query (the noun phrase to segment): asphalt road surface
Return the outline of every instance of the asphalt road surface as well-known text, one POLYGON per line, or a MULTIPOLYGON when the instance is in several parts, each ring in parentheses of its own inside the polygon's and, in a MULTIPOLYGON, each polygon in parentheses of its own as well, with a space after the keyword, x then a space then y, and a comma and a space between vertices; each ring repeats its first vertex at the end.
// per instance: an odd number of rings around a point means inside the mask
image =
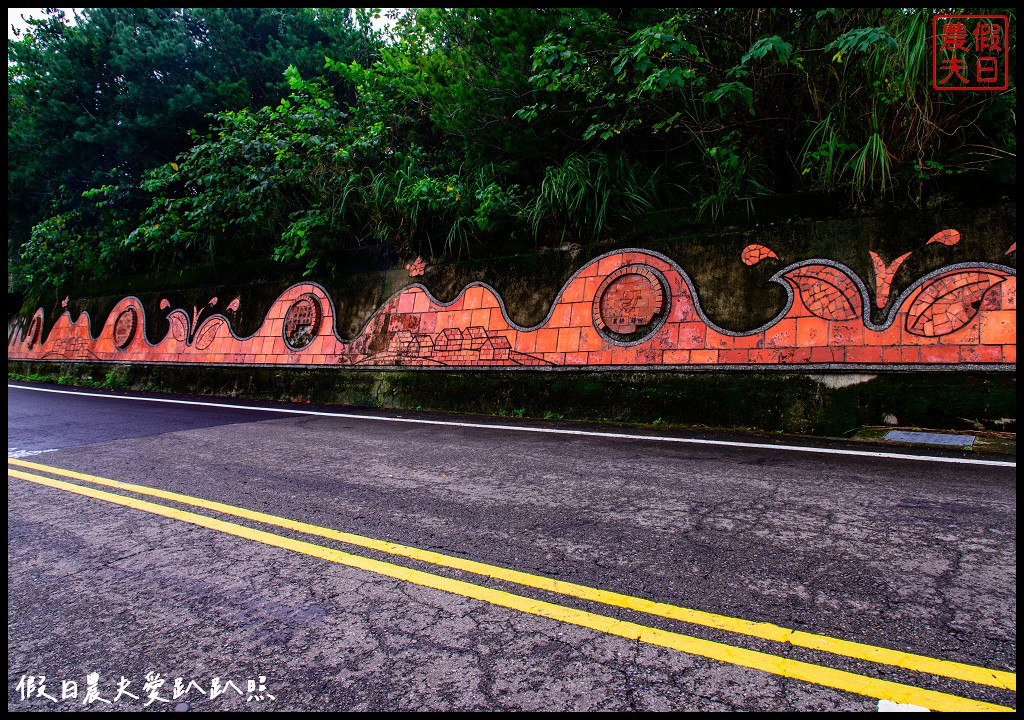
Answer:
POLYGON ((887 710, 910 704, 935 710, 1015 708, 1016 632, 1015 459, 883 448, 780 440, 447 415, 347 409, 154 395, 119 396, 50 386, 8 386, 8 706, 10 710, 719 710, 887 710))

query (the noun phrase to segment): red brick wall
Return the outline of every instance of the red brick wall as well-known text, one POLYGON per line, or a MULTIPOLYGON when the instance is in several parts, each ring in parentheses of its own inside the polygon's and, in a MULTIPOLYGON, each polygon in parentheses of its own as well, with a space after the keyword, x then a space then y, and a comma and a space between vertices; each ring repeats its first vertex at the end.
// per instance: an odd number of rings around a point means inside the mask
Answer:
MULTIPOLYGON (((229 304, 223 314, 171 308, 161 303, 170 325, 165 338, 146 339, 143 307, 136 297, 124 298, 112 310, 97 340, 92 340, 85 313, 74 324, 65 311, 45 338, 40 337, 42 309, 9 338, 9 359, 83 360, 143 363, 197 363, 471 367, 732 366, 785 367, 798 366, 923 368, 948 364, 969 364, 1011 369, 1016 360, 1016 272, 1008 267, 984 263, 949 266, 918 280, 892 303, 887 322, 877 326, 867 318, 871 305, 886 306, 898 259, 889 265, 877 258, 874 293, 846 267, 826 261, 801 262, 784 268, 773 278, 790 292, 790 304, 775 320, 752 332, 740 333, 716 326, 702 313, 691 282, 673 261, 652 251, 630 250, 611 253, 591 261, 566 283, 545 320, 529 329, 510 322, 496 293, 484 284, 469 285, 450 305, 436 302, 421 285, 412 285, 386 301, 352 342, 336 336, 332 300, 319 284, 299 283, 286 290, 271 307, 260 329, 247 339, 234 336, 230 317, 244 297, 229 304)), ((769 249, 751 245, 741 259, 749 264, 776 257, 769 249)))

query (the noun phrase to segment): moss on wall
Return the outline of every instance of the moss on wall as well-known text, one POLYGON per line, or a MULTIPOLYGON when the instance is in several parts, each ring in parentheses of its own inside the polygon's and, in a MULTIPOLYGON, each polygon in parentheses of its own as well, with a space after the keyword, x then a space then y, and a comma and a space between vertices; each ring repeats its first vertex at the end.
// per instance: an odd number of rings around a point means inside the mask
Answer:
POLYGON ((344 369, 116 365, 79 363, 52 364, 9 361, 9 372, 64 382, 104 383, 109 386, 139 390, 171 390, 196 394, 369 407, 467 412, 523 417, 694 426, 833 436, 847 435, 863 425, 882 425, 888 415, 904 426, 950 429, 1015 430, 1016 405, 1015 374, 982 372, 890 373, 875 376, 733 372, 469 371, 363 371, 344 369))

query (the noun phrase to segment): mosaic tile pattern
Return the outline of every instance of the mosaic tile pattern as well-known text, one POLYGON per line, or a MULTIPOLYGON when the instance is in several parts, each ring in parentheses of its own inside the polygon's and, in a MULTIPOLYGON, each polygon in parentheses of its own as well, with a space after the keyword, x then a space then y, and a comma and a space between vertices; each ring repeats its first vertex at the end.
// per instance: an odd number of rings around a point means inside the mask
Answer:
POLYGON ((300 350, 308 345, 316 336, 319 330, 323 314, 319 299, 313 293, 306 293, 290 305, 284 319, 284 333, 286 342, 291 349, 300 350))
POLYGON ((474 326, 463 331, 457 328, 447 328, 436 335, 400 330, 391 334, 386 351, 373 354, 355 364, 367 366, 533 366, 550 365, 551 363, 537 356, 513 350, 510 342, 505 335, 491 332, 482 327, 474 326))
POLYGON ((980 310, 983 299, 988 291, 1004 282, 1004 278, 994 273, 979 271, 964 271, 943 276, 925 286, 913 302, 907 316, 907 330, 913 334, 931 337, 946 335, 968 324, 980 310))
POLYGON ((954 229, 945 229, 935 234, 928 240, 926 244, 939 243, 943 245, 950 246, 954 245, 960 241, 961 237, 960 232, 954 229))
POLYGON ((741 253, 741 261, 748 266, 752 266, 763 260, 770 258, 778 259, 778 255, 768 247, 758 244, 752 244, 745 247, 741 253))
POLYGON ((623 341, 640 341, 654 330, 654 322, 661 317, 665 307, 665 289, 661 280, 652 269, 642 265, 632 265, 620 268, 609 275, 598 288, 593 306, 594 325, 607 338, 623 341))
POLYGON ((875 274, 876 298, 876 304, 878 308, 884 308, 888 300, 891 290, 891 282, 902 263, 911 256, 913 252, 908 252, 895 259, 891 264, 887 265, 877 253, 869 251, 875 274))
POLYGON ((114 332, 114 338, 115 346, 119 349, 124 349, 130 342, 134 335, 137 325, 137 313, 134 307, 129 307, 120 313, 115 321, 114 332))
MULTIPOLYGON (((847 267, 825 260, 806 261, 783 268, 770 279, 786 288, 789 300, 776 318, 753 332, 737 332, 718 326, 703 313, 693 281, 670 259, 652 251, 624 250, 598 257, 586 264, 563 286, 544 321, 531 328, 512 323, 498 294, 486 284, 473 283, 451 303, 439 303, 421 284, 410 285, 385 302, 351 341, 336 335, 333 302, 322 286, 309 282, 293 285, 273 303, 256 333, 244 338, 234 334, 229 316, 215 312, 216 298, 191 312, 159 303, 167 321, 165 336, 152 341, 145 334, 145 311, 137 297, 124 298, 113 308, 95 340, 90 335, 90 319, 84 312, 74 321, 63 311, 46 337, 42 337, 43 310, 22 321, 9 338, 8 358, 31 360, 371 367, 529 368, 658 366, 680 368, 896 367, 925 369, 957 363, 1016 369, 1016 273, 1012 267, 982 263, 947 266, 918 280, 893 300, 884 323, 874 324, 863 312, 870 304, 868 286, 847 267), (609 318, 626 318, 639 339, 610 331, 609 318)), ((237 297, 224 312, 229 314, 239 306, 237 297)))
POLYGON ((826 265, 809 264, 783 275, 788 280, 793 284, 805 306, 812 314, 826 320, 850 320, 861 317, 863 311, 861 295, 856 285, 850 277, 839 269, 826 265))
POLYGON ((405 266, 411 277, 421 276, 424 274, 426 267, 426 262, 420 257, 418 257, 405 266))

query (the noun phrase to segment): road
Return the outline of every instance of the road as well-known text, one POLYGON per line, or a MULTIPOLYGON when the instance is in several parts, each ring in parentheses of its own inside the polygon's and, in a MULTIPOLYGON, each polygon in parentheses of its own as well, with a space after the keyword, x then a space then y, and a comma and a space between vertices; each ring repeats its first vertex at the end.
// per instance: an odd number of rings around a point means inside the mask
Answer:
POLYGON ((897 703, 940 709, 1016 708, 1015 460, 935 452, 799 441, 406 412, 393 412, 136 394, 129 397, 53 386, 8 384, 9 709, 346 710, 879 710, 897 703))

